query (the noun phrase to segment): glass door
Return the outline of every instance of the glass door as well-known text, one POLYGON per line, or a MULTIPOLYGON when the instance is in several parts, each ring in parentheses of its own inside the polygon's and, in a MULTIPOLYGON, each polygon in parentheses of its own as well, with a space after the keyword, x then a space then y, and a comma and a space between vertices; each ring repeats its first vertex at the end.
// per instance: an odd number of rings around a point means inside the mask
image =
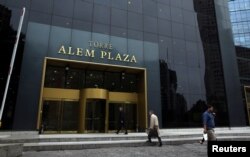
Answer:
POLYGON ((109 130, 117 130, 118 128, 119 112, 119 108, 122 107, 124 111, 125 115, 125 123, 127 130, 131 130, 134 131, 136 130, 137 122, 137 113, 136 104, 126 103, 109 103, 109 130))
POLYGON ((50 101, 44 101, 43 105, 42 124, 44 128, 44 131, 61 133, 62 132, 66 131, 69 132, 76 132, 78 128, 78 122, 79 102, 77 101, 54 101, 48 100, 50 101))
POLYGON ((105 132, 105 118, 106 112, 105 108, 106 104, 106 100, 98 99, 87 99, 86 104, 86 110, 85 127, 87 132, 99 133, 102 132, 102 133, 105 132))

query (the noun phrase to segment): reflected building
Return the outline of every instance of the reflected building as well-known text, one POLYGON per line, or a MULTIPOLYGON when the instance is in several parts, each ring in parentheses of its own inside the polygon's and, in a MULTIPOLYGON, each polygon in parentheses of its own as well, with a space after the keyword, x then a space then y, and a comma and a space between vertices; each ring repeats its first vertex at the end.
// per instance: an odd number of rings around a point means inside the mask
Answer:
POLYGON ((228 1, 215 1, 211 0, 205 1, 196 0, 195 3, 196 9, 198 13, 199 27, 201 34, 201 38, 203 42, 203 46, 204 50, 206 66, 205 78, 208 103, 216 104, 216 106, 221 115, 216 118, 219 124, 226 125, 224 124, 232 125, 236 125, 245 124, 245 119, 244 106, 241 101, 242 101, 242 95, 239 93, 235 94, 235 89, 240 90, 239 75, 237 66, 235 50, 233 44, 232 38, 232 33, 229 14, 228 13, 228 1), (237 120, 233 118, 240 115, 242 120, 237 120), (233 81, 236 84, 232 84, 233 81))
POLYGON ((228 25, 228 8, 224 6, 228 1, 198 0, 72 0, 21 0, 17 3, 13 0, 2 0, 0 4, 11 11, 10 24, 15 31, 17 28, 21 7, 25 6, 27 10, 22 31, 25 37, 20 77, 17 93, 17 100, 15 106, 15 113, 13 117, 13 130, 34 130, 43 128, 48 133, 82 133, 113 132, 117 129, 118 109, 122 105, 127 115, 127 126, 131 132, 144 131, 148 124, 148 110, 154 110, 158 117, 162 128, 180 128, 201 127, 201 115, 207 102, 213 104, 217 111, 217 126, 245 126, 244 116, 241 93, 239 83, 238 72, 233 49, 233 39, 230 35, 232 26, 228 25))
POLYGON ((250 121, 250 106, 248 102, 250 101, 248 94, 250 83, 250 55, 249 57, 250 51, 250 30, 249 26, 250 20, 250 1, 248 0, 230 0, 229 2, 228 0, 228 5, 230 13, 231 22, 236 53, 239 71, 241 85, 242 91, 243 101, 246 115, 246 119, 249 123, 250 121))
POLYGON ((204 78, 206 90, 206 94, 208 103, 214 104, 220 113, 217 115, 221 115, 220 119, 225 118, 225 119, 220 121, 224 125, 228 125, 228 121, 227 100, 226 96, 222 60, 220 45, 219 36, 217 25, 216 13, 214 1, 209 0, 205 1, 199 0, 194 0, 195 9, 197 13, 198 25, 202 42, 205 59, 205 74, 204 78))
MULTIPOLYGON (((17 33, 12 27, 10 24, 10 19, 11 21, 12 14, 11 10, 6 7, 2 5, 0 5, 0 51, 1 49, 0 58, 1 65, 0 68, 0 90, 1 104, 7 79, 13 48, 16 38, 16 33, 17 33)), ((6 102, 5 109, 4 109, 2 122, 4 123, 3 129, 11 129, 12 127, 14 115, 16 101, 18 86, 19 79, 20 73, 20 69, 22 61, 23 50, 24 44, 24 38, 25 38, 23 34, 21 34, 20 37, 19 48, 18 46, 17 53, 15 63, 13 67, 12 76, 9 86, 8 94, 6 98, 6 102)))
POLYGON ((185 116, 187 111, 187 102, 184 96, 181 94, 177 92, 177 88, 178 84, 177 79, 176 72, 170 69, 169 69, 167 64, 164 60, 160 60, 160 67, 161 93, 162 113, 162 124, 164 128, 167 127, 184 127, 186 122, 187 124, 187 120, 185 116))

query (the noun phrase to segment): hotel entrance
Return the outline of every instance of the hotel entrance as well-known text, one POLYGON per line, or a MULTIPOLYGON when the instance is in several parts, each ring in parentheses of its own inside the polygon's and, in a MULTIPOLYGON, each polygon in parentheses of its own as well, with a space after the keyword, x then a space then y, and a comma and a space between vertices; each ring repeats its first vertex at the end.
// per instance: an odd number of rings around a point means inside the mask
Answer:
POLYGON ((142 68, 135 68, 123 66, 118 66, 103 64, 98 64, 86 62, 80 62, 68 60, 62 60, 51 58, 45 58, 40 100, 37 129, 43 128, 45 133, 103 133, 114 132, 118 129, 119 107, 123 107, 126 115, 126 127, 131 132, 135 132, 139 130, 144 130, 147 126, 147 119, 146 115, 147 111, 146 96, 146 71, 142 68))

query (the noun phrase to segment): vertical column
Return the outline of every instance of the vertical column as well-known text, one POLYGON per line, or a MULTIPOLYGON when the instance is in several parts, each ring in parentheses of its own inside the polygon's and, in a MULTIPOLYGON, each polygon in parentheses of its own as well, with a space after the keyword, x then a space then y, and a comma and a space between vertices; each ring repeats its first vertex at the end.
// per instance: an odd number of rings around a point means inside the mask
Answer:
POLYGON ((41 86, 40 95, 39 102, 38 113, 37 124, 36 129, 40 129, 42 121, 43 108, 42 104, 43 106, 42 102, 43 104, 43 93, 45 78, 46 68, 47 62, 47 58, 45 58, 44 61, 43 65, 42 78, 41 86))
POLYGON ((85 119, 86 103, 86 98, 84 90, 82 89, 80 92, 80 98, 79 113, 79 126, 78 133, 84 133, 85 129, 85 119))
POLYGON ((106 106, 105 104, 106 109, 105 120, 105 133, 108 133, 109 123, 109 102, 107 98, 106 102, 106 106))
POLYGON ((138 110, 138 126, 139 130, 146 129, 147 127, 147 90, 146 81, 147 83, 146 78, 146 70, 145 70, 139 75, 138 88, 138 102, 137 106, 138 110))

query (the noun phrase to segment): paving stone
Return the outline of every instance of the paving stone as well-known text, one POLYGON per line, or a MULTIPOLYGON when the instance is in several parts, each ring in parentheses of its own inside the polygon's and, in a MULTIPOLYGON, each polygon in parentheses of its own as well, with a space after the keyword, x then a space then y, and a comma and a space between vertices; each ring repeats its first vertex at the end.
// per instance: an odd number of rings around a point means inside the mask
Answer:
POLYGON ((171 145, 164 145, 161 147, 155 146, 133 147, 120 147, 106 148, 94 149, 74 150, 54 151, 50 151, 34 152, 36 151, 28 152, 24 152, 22 157, 45 157, 43 156, 50 157, 157 157, 161 156, 176 157, 206 157, 207 155, 207 151, 206 153, 207 148, 205 144, 203 145, 197 144, 199 143, 193 143, 195 144, 171 145))
POLYGON ((23 145, 21 144, 1 144, 0 147, 0 156, 3 157, 18 157, 22 155, 23 149, 23 145))

